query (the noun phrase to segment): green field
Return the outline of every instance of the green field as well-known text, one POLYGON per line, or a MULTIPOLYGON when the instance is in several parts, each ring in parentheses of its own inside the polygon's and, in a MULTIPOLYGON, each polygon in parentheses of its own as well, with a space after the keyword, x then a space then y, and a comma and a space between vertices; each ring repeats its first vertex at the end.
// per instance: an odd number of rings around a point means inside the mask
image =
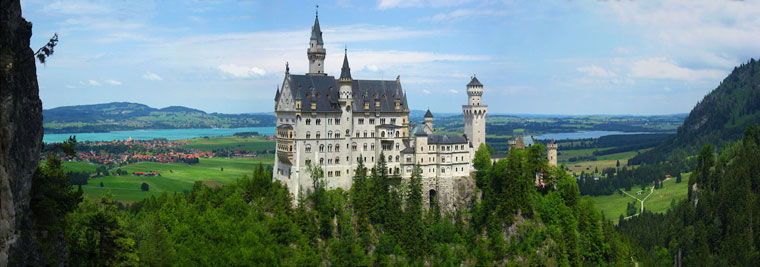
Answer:
POLYGON ((89 179, 88 185, 83 186, 84 193, 92 198, 103 193, 106 189, 110 189, 115 199, 123 201, 137 201, 154 194, 159 194, 165 191, 170 193, 179 192, 190 189, 195 181, 202 181, 208 184, 227 184, 236 180, 246 174, 250 174, 258 164, 271 165, 272 159, 232 158, 202 158, 198 164, 192 165, 181 163, 165 163, 143 162, 120 168, 130 175, 116 176, 110 176, 99 178, 89 179), (132 176, 132 172, 147 172, 156 171, 162 176, 148 177, 132 176), (140 185, 144 182, 149 184, 149 192, 140 191, 140 185), (101 181, 104 186, 100 187, 101 181))
MULTIPOLYGON (((644 203, 645 210, 657 213, 664 213, 669 209, 673 200, 678 201, 687 197, 688 192, 687 190, 690 173, 683 174, 683 179, 681 183, 676 183, 674 178, 663 181, 663 187, 654 191, 644 203)), ((605 217, 614 221, 618 220, 620 215, 625 214, 626 204, 636 200, 624 194, 613 193, 612 195, 588 197, 593 199, 596 203, 597 208, 604 213, 605 217)), ((648 185, 639 196, 635 193, 642 190, 640 186, 634 187, 629 191, 623 191, 634 196, 638 199, 643 199, 649 194, 650 190, 653 185, 648 185)), ((640 209, 639 201, 637 201, 637 209, 640 209)))
POLYGON ((96 172, 98 165, 86 162, 63 162, 63 166, 65 171, 68 172, 81 172, 92 173, 96 172))
POLYGON ((220 137, 199 138, 183 140, 189 144, 182 147, 193 149, 198 149, 204 151, 210 151, 222 149, 235 150, 242 150, 254 152, 256 151, 271 150, 275 149, 275 141, 268 140, 264 137, 248 137, 226 136, 218 136, 220 137))

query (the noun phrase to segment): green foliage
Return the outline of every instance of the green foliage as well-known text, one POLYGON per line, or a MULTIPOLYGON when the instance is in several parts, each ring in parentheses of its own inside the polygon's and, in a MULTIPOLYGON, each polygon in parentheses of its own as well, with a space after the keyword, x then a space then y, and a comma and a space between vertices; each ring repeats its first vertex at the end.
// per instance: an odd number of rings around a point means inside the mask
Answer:
POLYGON ((69 177, 64 171, 61 160, 50 154, 47 161, 37 169, 33 177, 30 203, 31 209, 37 221, 37 226, 44 230, 53 232, 61 230, 65 226, 64 216, 75 209, 82 198, 82 193, 73 189, 69 182, 69 177))

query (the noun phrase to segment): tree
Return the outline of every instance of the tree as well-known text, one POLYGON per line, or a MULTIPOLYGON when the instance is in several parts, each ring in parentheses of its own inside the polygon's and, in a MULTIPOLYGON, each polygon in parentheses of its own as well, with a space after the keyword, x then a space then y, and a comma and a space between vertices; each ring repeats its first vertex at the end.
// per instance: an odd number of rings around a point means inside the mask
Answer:
POLYGON ((54 34, 46 44, 35 52, 35 55, 40 62, 40 63, 44 64, 46 63, 46 59, 54 53, 54 47, 57 45, 58 41, 58 37, 57 33, 54 33, 54 34))
POLYGON ((425 232, 425 227, 422 220, 422 185, 421 181, 422 177, 422 169, 417 165, 416 165, 409 181, 408 190, 408 195, 406 199, 406 204, 404 212, 403 229, 403 237, 401 240, 403 246, 408 255, 415 258, 421 258, 424 254, 425 250, 425 245, 427 244, 425 232))
POLYGON ((618 159, 616 162, 616 167, 619 168, 620 166, 620 162, 618 159))
POLYGON ((104 187, 104 183, 101 181, 99 185, 101 186, 99 187, 104 187))
POLYGON ((146 183, 144 181, 141 185, 141 190, 146 192, 149 191, 149 185, 146 183))
POLYGON ((481 144, 475 154, 473 161, 474 168, 477 170, 476 177, 476 183, 478 187, 482 188, 488 184, 488 173, 492 166, 490 155, 488 148, 485 143, 481 143, 481 144))

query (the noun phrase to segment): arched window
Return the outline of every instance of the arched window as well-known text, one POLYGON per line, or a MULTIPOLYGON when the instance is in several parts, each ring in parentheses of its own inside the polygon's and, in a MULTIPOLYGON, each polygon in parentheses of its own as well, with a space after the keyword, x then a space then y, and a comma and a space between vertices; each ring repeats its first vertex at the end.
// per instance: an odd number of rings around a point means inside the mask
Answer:
POLYGON ((335 137, 336 138, 340 138, 340 133, 341 132, 337 131, 336 130, 334 138, 335 137))
POLYGON ((340 157, 336 157, 334 161, 336 163, 334 164, 339 164, 340 159, 338 158, 340 157))
POLYGON ((328 152, 332 152, 332 148, 333 148, 332 144, 329 144, 327 148, 328 148, 328 152))
POLYGON ((305 151, 308 152, 306 153, 311 152, 311 145, 307 144, 305 148, 305 151))
POLYGON ((352 143, 352 150, 355 151, 357 150, 357 143, 352 143))
POLYGON ((356 132, 356 137, 359 138, 360 137, 360 133, 358 132, 356 132))
POLYGON ((385 131, 381 131, 381 137, 384 138, 385 136, 385 131))
POLYGON ((375 146, 373 142, 370 147, 370 150, 373 151, 375 150, 375 146))
POLYGON ((320 135, 321 135, 319 130, 318 132, 317 130, 316 135, 316 139, 320 139, 320 135))
POLYGON ((333 136, 333 135, 332 131, 328 131, 328 138, 332 138, 333 136))
POLYGON ((364 131, 363 133, 363 137, 367 137, 367 131, 364 131))
POLYGON ((350 130, 348 129, 346 129, 345 134, 345 136, 350 137, 350 130))
POLYGON ((321 144, 319 147, 319 152, 324 152, 324 144, 321 144))
POLYGON ((311 134, 310 133, 308 130, 306 133, 306 139, 310 139, 311 134))
POLYGON ((389 155, 388 158, 388 162, 392 162, 393 159, 392 156, 389 155))
POLYGON ((395 136, 398 137, 400 137, 400 132, 398 131, 397 130, 395 136))
POLYGON ((324 158, 320 158, 319 163, 320 161, 320 165, 324 165, 324 158))
POLYGON ((335 152, 340 152, 340 146, 336 144, 335 147, 335 152))
POLYGON ((395 149, 398 150, 400 149, 400 147, 399 143, 396 143, 395 145, 395 149))
POLYGON ((306 121, 306 125, 310 125, 311 121, 311 119, 306 119, 305 123, 306 121))
POLYGON ((400 159, 398 155, 396 155, 395 158, 396 162, 399 162, 399 158, 400 159))
POLYGON ((366 151, 367 151, 367 148, 368 146, 365 142, 363 145, 363 150, 366 151))

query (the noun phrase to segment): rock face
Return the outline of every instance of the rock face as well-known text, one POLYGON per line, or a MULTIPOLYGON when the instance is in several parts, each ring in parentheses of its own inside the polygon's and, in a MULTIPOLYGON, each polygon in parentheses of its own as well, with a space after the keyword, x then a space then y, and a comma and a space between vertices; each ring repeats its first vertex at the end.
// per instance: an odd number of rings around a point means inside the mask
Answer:
POLYGON ((32 186, 32 176, 38 164, 41 148, 43 131, 42 124, 42 105, 39 96, 34 54, 29 43, 32 32, 32 25, 22 18, 20 3, 16 0, 0 0, 0 266, 13 265, 12 258, 19 258, 11 252, 21 250, 20 245, 29 242, 23 237, 23 225, 29 225, 30 190, 32 186))

